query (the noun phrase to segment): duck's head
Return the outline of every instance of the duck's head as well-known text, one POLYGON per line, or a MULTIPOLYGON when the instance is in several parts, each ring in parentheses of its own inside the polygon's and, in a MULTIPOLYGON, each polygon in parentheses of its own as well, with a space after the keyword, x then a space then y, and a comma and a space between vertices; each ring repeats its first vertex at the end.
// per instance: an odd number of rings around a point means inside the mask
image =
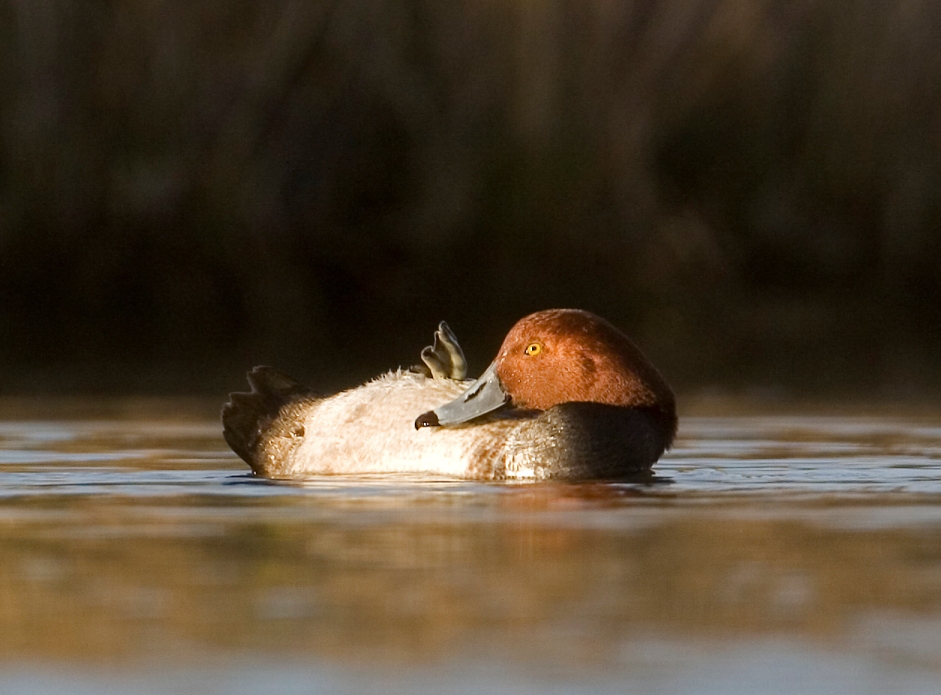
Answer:
POLYGON ((626 336, 605 320, 586 311, 569 309, 556 309, 537 312, 522 319, 509 331, 494 361, 476 381, 458 398, 420 416, 415 423, 416 427, 459 425, 508 405, 520 409, 543 410, 567 402, 592 402, 624 407, 649 409, 662 423, 671 441, 676 427, 675 400, 671 390, 654 366, 626 336))

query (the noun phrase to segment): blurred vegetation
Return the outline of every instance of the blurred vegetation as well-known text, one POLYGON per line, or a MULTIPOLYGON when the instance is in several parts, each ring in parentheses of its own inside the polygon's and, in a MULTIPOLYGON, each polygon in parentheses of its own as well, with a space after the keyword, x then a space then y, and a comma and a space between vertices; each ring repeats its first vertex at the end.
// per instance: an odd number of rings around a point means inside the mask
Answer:
POLYGON ((329 387, 415 359, 439 319, 449 319, 478 371, 489 361, 507 328, 525 312, 555 306, 577 306, 599 312, 626 330, 680 388, 766 386, 833 391, 854 387, 871 395, 923 393, 941 381, 941 5, 927 0, 694 0, 683 3, 600 0, 271 2, 0 0, 0 391, 238 387, 243 369, 266 361, 329 387))

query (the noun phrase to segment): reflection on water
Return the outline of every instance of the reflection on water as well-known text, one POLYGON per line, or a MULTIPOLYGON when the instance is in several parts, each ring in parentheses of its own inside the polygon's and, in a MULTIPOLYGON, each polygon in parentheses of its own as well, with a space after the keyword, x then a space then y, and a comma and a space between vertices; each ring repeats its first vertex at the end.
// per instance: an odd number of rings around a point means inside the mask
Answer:
POLYGON ((530 692, 757 692, 855 692, 934 693, 941 687, 941 425, 929 418, 687 417, 676 449, 658 467, 658 478, 650 484, 484 484, 433 479, 323 478, 296 485, 256 481, 224 445, 216 421, 146 414, 115 419, 0 421, 0 692, 530 692))

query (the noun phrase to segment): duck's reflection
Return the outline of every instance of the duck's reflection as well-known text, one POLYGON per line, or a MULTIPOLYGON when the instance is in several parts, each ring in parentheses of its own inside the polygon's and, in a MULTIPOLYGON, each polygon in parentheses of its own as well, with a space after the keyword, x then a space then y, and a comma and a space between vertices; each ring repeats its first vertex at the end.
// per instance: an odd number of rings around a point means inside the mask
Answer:
POLYGON ((932 527, 838 530, 795 521, 696 512, 664 513, 662 497, 648 504, 645 485, 550 485, 502 487, 494 503, 481 506, 478 498, 448 502, 411 499, 406 510, 361 499, 335 504, 321 497, 299 499, 291 508, 259 501, 239 508, 220 504, 125 506, 116 501, 84 500, 0 527, 0 658, 140 658, 156 651, 185 658, 231 650, 337 659, 382 658, 413 660, 454 656, 477 644, 523 660, 552 653, 560 659, 605 658, 625 642, 651 633, 682 639, 785 634, 810 641, 841 639, 849 625, 877 612, 935 618, 941 615, 941 535, 932 527))

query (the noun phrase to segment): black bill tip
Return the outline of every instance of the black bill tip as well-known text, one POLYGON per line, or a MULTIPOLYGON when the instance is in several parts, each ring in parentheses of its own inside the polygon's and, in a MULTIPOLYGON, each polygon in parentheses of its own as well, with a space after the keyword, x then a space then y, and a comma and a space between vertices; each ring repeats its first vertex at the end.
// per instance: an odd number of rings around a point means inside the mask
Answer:
POLYGON ((422 414, 415 420, 414 425, 416 430, 425 427, 437 427, 440 423, 437 415, 433 410, 422 414))

